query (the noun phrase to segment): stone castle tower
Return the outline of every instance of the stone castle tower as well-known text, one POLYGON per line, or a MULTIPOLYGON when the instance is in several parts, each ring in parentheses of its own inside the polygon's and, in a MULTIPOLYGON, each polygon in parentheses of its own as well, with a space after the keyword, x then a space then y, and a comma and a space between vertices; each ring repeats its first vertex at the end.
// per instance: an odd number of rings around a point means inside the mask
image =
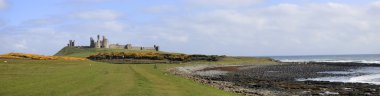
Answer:
POLYGON ((75 40, 69 40, 69 43, 67 45, 68 47, 72 47, 75 46, 75 40))
POLYGON ((97 41, 95 42, 91 36, 90 41, 90 47, 93 48, 109 48, 108 41, 108 40, 104 35, 101 41, 100 35, 97 36, 97 41))
POLYGON ((93 38, 91 36, 90 41, 90 48, 95 48, 95 42, 93 38))
POLYGON ((102 44, 101 48, 109 48, 108 41, 108 40, 104 35, 103 37, 102 44))

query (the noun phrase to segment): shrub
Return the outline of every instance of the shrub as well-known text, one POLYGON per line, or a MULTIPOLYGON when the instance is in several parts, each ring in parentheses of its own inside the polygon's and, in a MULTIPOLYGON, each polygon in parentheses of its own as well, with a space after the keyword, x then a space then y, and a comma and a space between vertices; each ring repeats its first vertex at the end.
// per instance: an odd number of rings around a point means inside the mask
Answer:
POLYGON ((191 61, 201 60, 210 61, 217 61, 221 58, 223 58, 226 56, 208 55, 195 55, 177 54, 164 54, 155 52, 137 53, 128 53, 122 52, 116 53, 113 52, 109 53, 99 53, 95 55, 92 55, 86 58, 93 60, 97 60, 112 59, 139 59, 156 60, 160 60, 179 61, 184 61, 182 62, 191 61))

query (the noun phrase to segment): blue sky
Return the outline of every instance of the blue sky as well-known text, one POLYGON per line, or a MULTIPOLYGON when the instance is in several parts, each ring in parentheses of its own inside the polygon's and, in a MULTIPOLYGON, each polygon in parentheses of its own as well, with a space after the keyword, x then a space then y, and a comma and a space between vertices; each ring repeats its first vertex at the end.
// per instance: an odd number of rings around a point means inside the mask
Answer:
POLYGON ((131 43, 136 45, 149 46, 156 44, 160 45, 162 50, 167 51, 182 52, 192 54, 209 54, 247 56, 290 55, 309 55, 332 54, 380 54, 380 44, 378 43, 380 34, 380 19, 378 19, 380 12, 380 0, 0 0, 0 43, 0 53, 16 52, 35 53, 39 54, 52 55, 66 45, 69 39, 75 39, 79 45, 88 45, 90 36, 94 37, 98 34, 105 35, 109 38, 112 43, 117 43, 122 44, 131 43))

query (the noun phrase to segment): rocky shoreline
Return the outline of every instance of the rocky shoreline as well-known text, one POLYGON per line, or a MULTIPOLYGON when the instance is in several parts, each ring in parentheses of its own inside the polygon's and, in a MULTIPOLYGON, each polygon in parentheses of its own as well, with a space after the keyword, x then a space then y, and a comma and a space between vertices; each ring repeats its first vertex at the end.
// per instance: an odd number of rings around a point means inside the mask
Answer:
POLYGON ((317 63, 286 63, 274 65, 205 65, 181 67, 170 69, 172 73, 192 79, 203 84, 207 84, 225 91, 233 92, 249 96, 281 96, 298 95, 302 96, 319 95, 335 95, 358 96, 380 96, 380 85, 377 85, 365 83, 347 83, 339 82, 317 81, 296 81, 300 78, 311 78, 331 76, 343 76, 347 74, 337 74, 319 73, 325 71, 344 71, 361 68, 362 67, 380 67, 379 65, 373 64, 365 64, 343 63, 317 63))

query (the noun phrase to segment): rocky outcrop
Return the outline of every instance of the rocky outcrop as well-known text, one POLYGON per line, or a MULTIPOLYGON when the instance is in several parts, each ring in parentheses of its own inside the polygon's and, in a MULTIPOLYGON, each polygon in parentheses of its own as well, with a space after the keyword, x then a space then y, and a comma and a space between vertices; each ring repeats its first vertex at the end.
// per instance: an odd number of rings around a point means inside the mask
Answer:
POLYGON ((317 81, 298 81, 297 78, 311 78, 329 76, 333 76, 344 75, 346 74, 339 74, 319 73, 322 71, 341 71, 354 69, 371 66, 374 67, 379 67, 378 65, 366 64, 359 65, 355 64, 331 63, 306 63, 300 64, 288 63, 290 64, 266 65, 205 65, 173 68, 169 70, 172 73, 181 76, 189 78, 200 83, 215 87, 216 88, 230 92, 233 92, 249 96, 286 96, 293 95, 308 96, 315 95, 328 96, 333 95, 366 96, 380 96, 380 85, 369 84, 365 83, 347 83, 339 82, 317 81))
POLYGON ((206 77, 221 78, 218 76, 223 76, 228 74, 229 72, 243 69, 249 66, 243 65, 222 65, 224 66, 218 65, 197 65, 199 66, 194 66, 180 67, 169 69, 168 71, 173 74, 191 79, 202 84, 208 85, 225 91, 232 92, 248 96, 277 96, 281 94, 286 94, 286 93, 273 90, 261 89, 254 89, 248 88, 241 86, 238 85, 233 82, 226 81, 220 80, 215 80, 208 78, 203 78, 206 77), (224 70, 226 69, 235 69, 233 70, 224 70))

